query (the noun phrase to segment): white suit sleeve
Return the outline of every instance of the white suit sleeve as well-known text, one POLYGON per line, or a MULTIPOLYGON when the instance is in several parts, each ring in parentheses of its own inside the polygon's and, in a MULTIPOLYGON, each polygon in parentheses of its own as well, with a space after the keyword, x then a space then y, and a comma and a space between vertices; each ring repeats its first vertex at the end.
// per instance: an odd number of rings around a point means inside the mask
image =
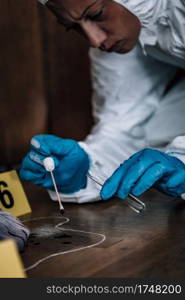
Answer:
MULTIPOLYGON (((165 152, 168 154, 177 158, 183 162, 185 165, 185 136, 178 136, 180 137, 176 137, 168 146, 165 152)), ((185 193, 181 195, 181 197, 184 201, 185 199, 185 193)))
POLYGON ((182 161, 184 164, 185 162, 185 136, 178 136, 180 137, 176 137, 168 146, 165 152, 170 155, 175 157, 182 161))
MULTIPOLYGON (((103 183, 124 160, 134 153, 147 146, 147 142, 145 132, 145 127, 157 108, 159 101, 165 90, 167 83, 174 74, 175 68, 157 61, 147 56, 144 56, 139 46, 131 52, 125 55, 103 52, 97 49, 91 49, 90 53, 93 90, 93 97, 92 101, 93 107, 93 115, 95 120, 95 124, 90 133, 84 141, 79 143, 89 155, 91 162, 90 172, 99 182, 103 183)), ((90 179, 88 177, 88 183, 86 188, 76 193, 68 195, 61 194, 63 201, 82 203, 87 202, 91 202, 99 200, 99 195, 100 187, 90 179)), ((56 199, 56 195, 52 192, 50 192, 52 199, 56 199)))

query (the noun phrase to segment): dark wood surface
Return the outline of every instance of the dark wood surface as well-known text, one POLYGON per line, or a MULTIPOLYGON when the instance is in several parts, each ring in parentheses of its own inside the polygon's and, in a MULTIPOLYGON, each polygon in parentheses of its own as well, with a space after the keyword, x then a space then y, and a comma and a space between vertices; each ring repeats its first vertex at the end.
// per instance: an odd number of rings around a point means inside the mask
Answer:
POLYGON ((91 248, 57 256, 49 259, 27 272, 27 277, 119 277, 166 278, 181 278, 185 276, 185 203, 180 199, 173 199, 163 195, 156 191, 152 190, 146 193, 140 198, 147 204, 147 210, 143 213, 138 215, 128 207, 124 205, 123 201, 115 199, 109 201, 90 204, 64 204, 66 210, 65 217, 70 219, 69 223, 63 225, 64 231, 61 231, 53 226, 62 221, 56 202, 50 200, 46 191, 36 186, 26 184, 25 189, 33 211, 32 215, 24 217, 23 219, 30 219, 41 217, 46 218, 41 220, 33 220, 25 223, 30 228, 32 233, 27 246, 26 251, 22 253, 22 257, 25 267, 30 266, 38 260, 51 254, 87 246, 97 242, 99 238, 97 235, 85 234, 78 231, 85 231, 103 234, 107 237, 103 243, 91 248), (73 232, 68 229, 79 230, 73 232))

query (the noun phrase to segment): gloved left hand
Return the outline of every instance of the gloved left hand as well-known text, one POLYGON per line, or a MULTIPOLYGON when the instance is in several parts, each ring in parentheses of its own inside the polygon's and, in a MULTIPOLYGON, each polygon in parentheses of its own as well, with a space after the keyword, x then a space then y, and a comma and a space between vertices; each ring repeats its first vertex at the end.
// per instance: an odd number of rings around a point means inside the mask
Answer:
POLYGON ((185 166, 183 162, 176 158, 157 150, 149 149, 145 149, 139 152, 138 152, 132 156, 119 167, 113 174, 105 183, 101 191, 101 196, 103 200, 110 198, 114 195, 119 197, 123 199, 127 197, 129 193, 130 193, 136 196, 139 196, 154 185, 157 189, 169 195, 174 197, 179 196, 185 192, 185 166))
POLYGON ((48 189, 53 189, 53 185, 50 173, 46 171, 43 165, 43 160, 47 157, 52 157, 55 163, 55 167, 54 174, 59 191, 63 193, 72 193, 86 187, 87 181, 87 174, 89 167, 89 158, 87 154, 79 145, 75 140, 68 139, 64 139, 53 135, 38 135, 33 138, 31 142, 31 151, 27 154, 22 163, 22 167, 20 171, 20 176, 23 180, 27 180, 33 183, 48 189))

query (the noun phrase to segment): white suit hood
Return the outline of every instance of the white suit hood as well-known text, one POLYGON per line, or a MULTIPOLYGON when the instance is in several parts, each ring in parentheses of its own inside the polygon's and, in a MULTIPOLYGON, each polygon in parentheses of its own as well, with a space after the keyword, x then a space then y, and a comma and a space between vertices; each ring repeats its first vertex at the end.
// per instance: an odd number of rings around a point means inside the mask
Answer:
POLYGON ((166 3, 166 0, 163 1, 159 0, 116 0, 114 1, 124 6, 125 7, 135 15, 138 17, 143 27, 149 24, 154 17, 156 13, 161 7, 162 3, 166 3))
POLYGON ((139 40, 145 54, 145 45, 155 45, 155 44, 157 40, 157 26, 158 20, 162 16, 164 11, 166 10, 167 4, 167 0, 116 0, 114 1, 122 5, 135 15, 137 16, 140 21, 141 25, 141 31, 139 40))
MULTIPOLYGON (((142 27, 139 39, 141 45, 145 54, 150 52, 146 50, 146 46, 156 46, 161 53, 161 60, 165 61, 163 53, 167 54, 169 57, 173 57, 177 59, 174 63, 176 65, 182 66, 182 65, 179 59, 185 59, 185 0, 114 0, 125 7, 135 15, 139 18, 142 27)), ((155 57, 155 58, 159 59, 159 53, 156 53, 151 55, 155 57)), ((172 63, 172 59, 168 58, 165 62, 172 63)), ((183 62, 183 67, 184 69, 185 65, 183 62)))

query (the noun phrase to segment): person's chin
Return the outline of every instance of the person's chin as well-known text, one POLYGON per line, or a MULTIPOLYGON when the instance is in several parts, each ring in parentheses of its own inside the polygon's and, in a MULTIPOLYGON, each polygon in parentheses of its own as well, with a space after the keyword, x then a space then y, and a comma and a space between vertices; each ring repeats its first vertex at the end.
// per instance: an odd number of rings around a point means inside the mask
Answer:
POLYGON ((113 52, 120 54, 124 54, 128 53, 133 49, 121 49, 113 52))
POLYGON ((134 49, 135 45, 129 43, 125 43, 124 46, 117 49, 116 48, 114 52, 120 54, 124 54, 128 53, 133 50, 133 47, 134 49))
POLYGON ((105 49, 101 47, 99 49, 102 51, 109 52, 107 53, 112 53, 125 54, 129 52, 134 48, 135 44, 132 43, 128 41, 124 40, 120 40, 120 41, 114 44, 111 48, 107 49, 105 49))

